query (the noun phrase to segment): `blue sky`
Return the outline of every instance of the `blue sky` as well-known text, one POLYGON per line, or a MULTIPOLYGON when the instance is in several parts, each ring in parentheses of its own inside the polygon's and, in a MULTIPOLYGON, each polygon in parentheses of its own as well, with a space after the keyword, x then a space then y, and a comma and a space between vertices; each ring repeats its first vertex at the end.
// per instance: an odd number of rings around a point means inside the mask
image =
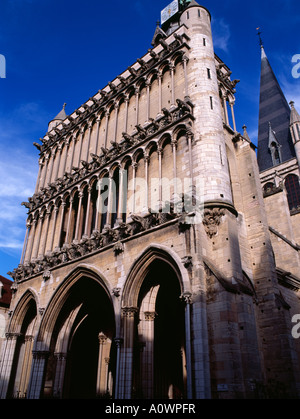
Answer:
MULTIPOLYGON (((48 122, 61 110, 63 104, 67 102, 66 113, 70 114, 90 97, 147 52, 151 42, 160 12, 171 0, 142 0, 105 2, 97 0, 0 0, 0 54, 6 58, 6 78, 0 78, 0 275, 7 277, 7 272, 16 268, 20 260, 26 226, 27 210, 19 204, 33 194, 38 170, 38 152, 32 144, 46 134, 48 122)), ((232 71, 232 78, 241 80, 237 87, 236 108, 237 129, 241 132, 243 124, 247 124, 249 136, 255 144, 257 137, 260 67, 260 52, 256 28, 261 27, 266 53, 289 102, 293 99, 300 113, 300 78, 292 78, 292 58, 300 52, 300 7, 299 0, 255 0, 242 2, 237 0, 205 0, 198 2, 211 11, 215 51, 232 71)))

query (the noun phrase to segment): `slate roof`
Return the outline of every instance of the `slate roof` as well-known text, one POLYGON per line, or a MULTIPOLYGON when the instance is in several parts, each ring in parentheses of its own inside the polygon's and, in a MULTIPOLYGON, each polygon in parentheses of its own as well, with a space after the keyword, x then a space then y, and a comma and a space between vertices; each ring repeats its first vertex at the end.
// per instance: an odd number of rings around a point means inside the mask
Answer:
POLYGON ((7 279, 0 275, 0 281, 3 285, 2 294, 1 293, 0 303, 0 307, 9 307, 11 301, 12 295, 11 287, 13 283, 13 282, 7 279))
POLYGON ((290 121, 291 111, 283 92, 269 62, 264 49, 262 45, 261 50, 261 71, 260 94, 259 117, 258 146, 258 163, 260 171, 263 171, 273 167, 273 163, 271 153, 269 149, 269 124, 271 124, 272 128, 276 135, 276 138, 280 146, 282 163, 295 157, 295 152, 289 127, 290 121))

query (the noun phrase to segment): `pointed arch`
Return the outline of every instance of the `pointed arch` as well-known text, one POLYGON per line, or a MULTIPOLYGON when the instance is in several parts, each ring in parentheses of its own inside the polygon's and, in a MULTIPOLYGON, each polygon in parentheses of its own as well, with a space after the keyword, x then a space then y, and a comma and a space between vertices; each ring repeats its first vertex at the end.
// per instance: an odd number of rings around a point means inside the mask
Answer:
POLYGON ((181 291, 182 293, 190 291, 190 283, 188 273, 181 260, 175 252, 166 246, 158 244, 151 244, 148 248, 143 251, 134 261, 129 271, 122 293, 122 306, 127 307, 136 307, 138 303, 138 296, 144 279, 149 271, 151 263, 155 260, 161 260, 167 263, 175 272, 180 285, 181 291))

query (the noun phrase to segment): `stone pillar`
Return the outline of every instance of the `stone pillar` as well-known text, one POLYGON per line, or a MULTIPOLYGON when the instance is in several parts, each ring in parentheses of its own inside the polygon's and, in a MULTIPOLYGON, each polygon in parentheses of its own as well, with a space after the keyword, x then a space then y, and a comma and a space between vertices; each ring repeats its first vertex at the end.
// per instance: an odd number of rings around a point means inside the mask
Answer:
POLYGON ((45 253, 45 251, 48 235, 49 225, 51 214, 51 210, 47 209, 46 213, 45 224, 42 232, 43 237, 41 237, 41 245, 39 251, 39 256, 41 255, 42 257, 45 253))
POLYGON ((116 376, 115 381, 116 379, 115 386, 115 393, 114 398, 117 399, 121 398, 120 396, 120 392, 121 386, 120 379, 121 373, 120 369, 121 363, 121 347, 123 343, 123 339, 121 338, 115 338, 114 341, 117 348, 116 363, 116 376))
POLYGON ((118 395, 120 399, 130 399, 132 396, 132 388, 133 366, 134 337, 135 325, 135 317, 138 310, 136 307, 126 307, 122 309, 123 324, 124 336, 124 341, 122 349, 120 368, 120 377, 118 389, 118 395))
POLYGON ((181 296, 184 300, 186 305, 185 312, 185 333, 186 349, 185 347, 186 353, 186 359, 187 381, 187 398, 192 400, 193 396, 193 391, 192 368, 192 363, 191 340, 191 321, 190 306, 192 302, 192 293, 186 292, 181 296))
POLYGON ((30 230, 31 225, 30 221, 27 221, 26 226, 26 232, 23 247, 22 254, 20 262, 20 264, 22 264, 24 263, 27 247, 28 241, 30 230))
POLYGON ((55 376, 53 384, 53 397, 61 399, 63 394, 63 390, 65 373, 67 358, 67 354, 65 353, 60 352, 58 353, 54 353, 54 356, 56 361, 55 376))
POLYGON ((105 381, 106 376, 104 376, 105 372, 104 370, 103 372, 103 367, 105 366, 105 362, 103 356, 103 347, 107 342, 107 338, 102 331, 98 336, 99 344, 99 355, 98 360, 97 381, 97 385, 96 389, 97 395, 103 395, 106 391, 106 379, 105 381))
POLYGON ((80 232, 79 230, 81 222, 82 204, 82 200, 84 195, 83 192, 79 192, 79 197, 78 210, 76 223, 75 236, 75 240, 78 241, 80 237, 79 238, 80 232))
POLYGON ((49 251, 51 252, 53 249, 54 237, 56 229, 57 216, 58 212, 58 208, 59 207, 55 206, 53 212, 54 210, 54 215, 52 229, 50 238, 49 242, 49 247, 46 251, 46 252, 49 251))
POLYGON ((30 261, 32 257, 32 253, 34 240, 37 221, 35 218, 34 218, 31 223, 31 227, 30 229, 28 242, 26 251, 25 255, 25 259, 24 262, 30 262, 30 261))
POLYGON ((44 383, 45 370, 48 357, 49 357, 49 351, 33 351, 33 360, 30 380, 28 392, 28 399, 40 399, 44 383))
POLYGON ((0 398, 4 400, 7 396, 8 386, 10 379, 11 373, 13 366, 15 352, 17 341, 23 334, 17 333, 6 333, 6 340, 3 345, 0 368, 0 398))
POLYGON ((142 372, 141 383, 143 391, 142 397, 148 399, 153 399, 154 395, 154 323, 157 312, 145 312, 143 322, 142 329, 143 333, 142 336, 144 343, 142 354, 142 359, 141 370, 142 372))

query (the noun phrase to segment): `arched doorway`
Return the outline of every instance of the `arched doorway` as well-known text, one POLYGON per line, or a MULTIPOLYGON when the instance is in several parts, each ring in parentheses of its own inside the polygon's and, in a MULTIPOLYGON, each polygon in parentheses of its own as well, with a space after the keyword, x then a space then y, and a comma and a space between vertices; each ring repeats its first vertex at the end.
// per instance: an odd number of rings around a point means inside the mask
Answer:
POLYGON ((44 398, 89 399, 111 396, 113 391, 114 365, 115 365, 113 340, 115 332, 114 310, 110 299, 106 291, 98 281, 86 274, 81 274, 68 289, 67 295, 65 295, 56 320, 51 339, 43 395, 44 398))
POLYGON ((0 394, 5 398, 27 398, 29 381, 32 362, 32 349, 36 331, 37 315, 37 309, 35 299, 31 292, 27 292, 20 301, 18 305, 15 309, 14 315, 11 322, 3 352, 3 358, 0 364, 0 394))
POLYGON ((181 288, 178 278, 178 274, 170 264, 157 257, 148 266, 138 296, 138 314, 136 318, 134 339, 133 376, 132 397, 136 398, 157 399, 178 399, 186 397, 186 378, 185 339, 185 308, 184 303, 181 299, 181 288))

